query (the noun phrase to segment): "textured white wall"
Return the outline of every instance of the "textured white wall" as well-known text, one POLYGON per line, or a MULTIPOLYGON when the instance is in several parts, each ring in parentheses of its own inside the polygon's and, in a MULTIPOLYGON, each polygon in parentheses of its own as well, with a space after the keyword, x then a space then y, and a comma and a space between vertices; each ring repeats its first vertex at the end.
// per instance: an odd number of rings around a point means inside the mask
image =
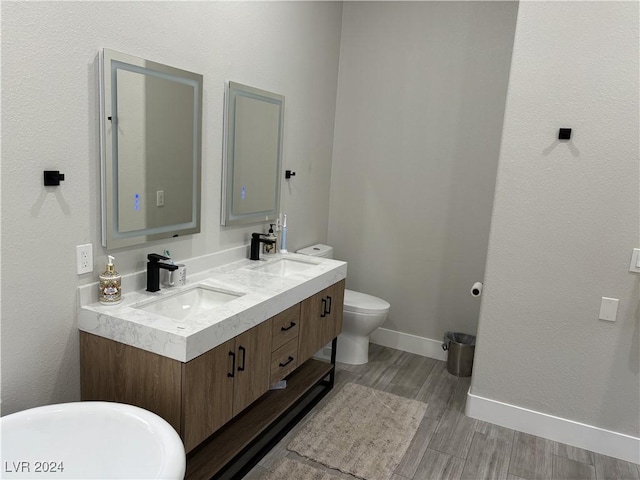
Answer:
POLYGON ((468 295, 472 284, 483 278, 517 4, 513 2, 348 2, 344 4, 330 206, 329 241, 335 248, 335 257, 349 262, 348 287, 384 298, 391 303, 391 312, 384 328, 439 340, 447 329, 475 334, 480 302, 468 295))
POLYGON ((2 414, 44 404, 79 399, 79 358, 75 306, 77 285, 93 282, 104 268, 106 253, 100 245, 99 159, 97 53, 105 47, 204 74, 202 234, 115 251, 117 268, 122 274, 142 270, 147 253, 169 248, 175 258, 191 258, 248 242, 248 233, 261 227, 220 228, 221 165, 224 82, 232 80, 276 92, 286 97, 283 167, 297 171, 297 177, 283 187, 282 208, 289 218, 289 247, 294 249, 316 241, 326 241, 332 145, 342 5, 334 2, 37 2, 2 2, 2 373, 2 414), (92 242, 96 258, 94 274, 78 277, 75 272, 75 245, 92 242), (58 169, 67 175, 61 187, 45 189, 42 184, 42 170, 58 169))
POLYGON ((640 244, 639 81, 638 2, 522 2, 519 9, 496 191, 471 393, 480 396, 614 431, 640 437, 639 369, 640 277, 628 272, 632 249, 640 244), (616 323, 598 321, 600 301, 603 296, 620 299, 616 323), (573 139, 568 143, 556 141, 558 127, 573 127, 573 139))

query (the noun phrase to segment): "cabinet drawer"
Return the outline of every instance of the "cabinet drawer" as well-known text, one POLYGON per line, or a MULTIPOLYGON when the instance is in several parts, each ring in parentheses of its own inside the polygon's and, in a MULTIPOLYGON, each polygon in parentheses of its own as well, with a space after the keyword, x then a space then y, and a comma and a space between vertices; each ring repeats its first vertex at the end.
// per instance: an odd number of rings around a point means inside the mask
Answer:
POLYGON ((286 343, 297 337, 298 335, 300 319, 300 304, 297 304, 273 317, 272 330, 272 351, 275 351, 286 343))
POLYGON ((294 338, 274 352, 272 353, 271 370, 271 385, 281 380, 294 370, 298 366, 297 355, 298 348, 297 345, 297 338, 294 338))

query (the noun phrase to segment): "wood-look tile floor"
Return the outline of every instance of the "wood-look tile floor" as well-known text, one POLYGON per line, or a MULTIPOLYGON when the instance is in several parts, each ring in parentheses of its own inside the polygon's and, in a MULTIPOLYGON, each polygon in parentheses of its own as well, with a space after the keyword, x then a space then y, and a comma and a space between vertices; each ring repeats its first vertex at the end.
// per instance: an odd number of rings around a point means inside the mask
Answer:
MULTIPOLYGON (((466 417, 464 413, 466 394, 470 385, 470 378, 460 378, 447 373, 445 362, 371 344, 369 364, 361 366, 337 365, 335 388, 314 409, 320 409, 345 383, 352 382, 428 403, 424 418, 404 457, 390 480, 486 479, 529 480, 583 479, 588 480, 640 480, 640 466, 588 451, 466 417)), ((274 461, 284 456, 312 464, 317 468, 328 471, 344 480, 354 480, 355 477, 324 467, 287 450, 287 446, 293 436, 311 415, 310 413, 290 432, 245 476, 245 480, 255 479, 272 466, 274 461)))

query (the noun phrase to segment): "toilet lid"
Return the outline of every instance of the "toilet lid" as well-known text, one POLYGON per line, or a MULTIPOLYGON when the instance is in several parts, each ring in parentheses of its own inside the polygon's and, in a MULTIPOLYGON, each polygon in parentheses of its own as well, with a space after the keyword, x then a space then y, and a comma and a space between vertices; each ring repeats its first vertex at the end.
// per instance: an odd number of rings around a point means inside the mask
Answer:
POLYGON ((389 303, 377 297, 359 292, 349 290, 345 290, 344 303, 344 311, 359 313, 380 313, 388 311, 390 307, 389 303))

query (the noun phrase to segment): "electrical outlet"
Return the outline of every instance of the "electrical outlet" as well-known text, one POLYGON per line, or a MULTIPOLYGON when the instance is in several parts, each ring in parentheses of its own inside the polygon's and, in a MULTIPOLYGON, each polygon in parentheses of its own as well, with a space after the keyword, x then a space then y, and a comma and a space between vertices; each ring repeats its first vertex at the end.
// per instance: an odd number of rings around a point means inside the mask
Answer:
POLYGON ((92 244, 85 244, 83 245, 78 245, 76 248, 77 272, 78 275, 89 273, 93 271, 93 249, 92 244))

